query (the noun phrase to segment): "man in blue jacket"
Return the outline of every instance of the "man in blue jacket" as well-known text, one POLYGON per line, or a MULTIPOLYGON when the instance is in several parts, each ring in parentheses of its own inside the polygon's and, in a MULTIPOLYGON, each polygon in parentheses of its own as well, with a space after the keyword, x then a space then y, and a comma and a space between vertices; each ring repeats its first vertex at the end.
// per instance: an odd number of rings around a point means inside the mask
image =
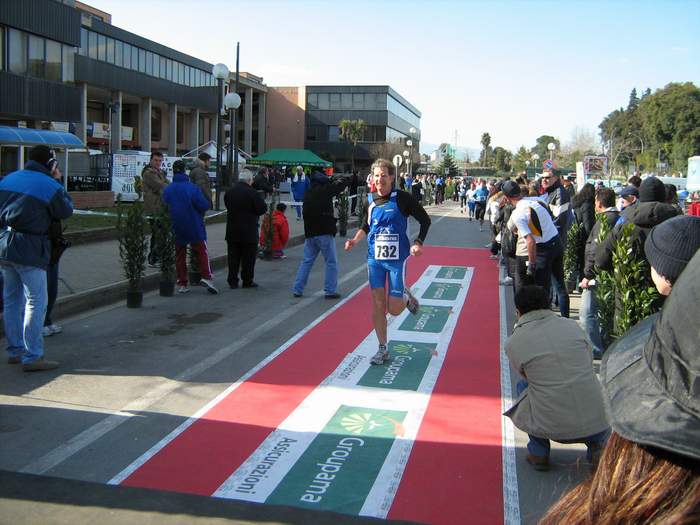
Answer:
POLYGON ((9 364, 21 364, 24 372, 55 369, 60 363, 45 360, 42 333, 48 298, 46 270, 51 252, 48 233, 52 221, 66 219, 73 214, 72 200, 60 183, 61 174, 52 151, 47 146, 39 145, 31 149, 25 169, 11 173, 0 182, 0 264, 4 279, 4 321, 9 364))
POLYGON ((188 244, 196 255, 201 276, 200 284, 206 288, 209 293, 217 294, 218 290, 214 285, 208 257, 204 219, 204 214, 210 207, 210 203, 198 186, 191 182, 185 172, 185 162, 177 160, 173 164, 173 182, 164 189, 162 199, 168 208, 173 230, 175 234, 176 256, 176 266, 178 293, 189 293, 186 256, 188 244))

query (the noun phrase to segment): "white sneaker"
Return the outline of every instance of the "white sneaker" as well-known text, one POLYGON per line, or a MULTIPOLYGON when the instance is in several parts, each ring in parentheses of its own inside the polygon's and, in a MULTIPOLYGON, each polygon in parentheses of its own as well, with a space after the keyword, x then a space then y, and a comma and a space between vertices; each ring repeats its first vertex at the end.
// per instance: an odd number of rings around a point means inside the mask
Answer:
POLYGON ((214 294, 218 294, 218 289, 216 288, 211 280, 205 279, 201 278, 203 279, 200 279, 200 285, 206 288, 209 293, 214 294))
POLYGON ((191 289, 187 286, 179 286, 177 290, 177 293, 181 294, 188 293, 190 290, 191 289))
POLYGON ((504 285, 511 285, 513 284, 513 280, 510 276, 506 276, 505 278, 500 281, 499 280, 499 284, 504 285))
POLYGON ((53 335, 50 325, 49 325, 42 327, 42 336, 44 337, 48 337, 52 335, 53 335))
POLYGON ((494 260, 498 259, 499 256, 495 254, 493 254, 489 256, 489 259, 494 260))
POLYGON ((382 365, 384 362, 389 360, 389 353, 387 350, 385 345, 379 345, 379 349, 376 353, 371 359, 371 364, 378 365, 382 365))

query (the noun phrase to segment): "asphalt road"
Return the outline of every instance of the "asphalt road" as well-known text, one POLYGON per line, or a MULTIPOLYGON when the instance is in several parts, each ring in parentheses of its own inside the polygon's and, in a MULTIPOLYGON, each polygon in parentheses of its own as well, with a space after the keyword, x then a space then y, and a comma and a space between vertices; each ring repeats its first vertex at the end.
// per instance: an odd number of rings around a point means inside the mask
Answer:
MULTIPOLYGON (((65 332, 47 339, 46 357, 62 362, 56 371, 28 374, 15 366, 0 365, 0 470, 4 471, 0 491, 0 523, 74 523, 98 519, 106 523, 133 523, 136 515, 145 523, 170 523, 174 516, 197 506, 191 503, 170 512, 165 504, 144 510, 135 503, 154 496, 131 492, 124 513, 115 512, 113 502, 127 496, 83 482, 103 484, 334 304, 323 297, 323 263, 318 260, 303 298, 292 298, 291 287, 302 253, 302 246, 289 249, 287 260, 257 261, 255 278, 261 288, 228 290, 223 270, 214 278, 222 293, 213 297, 202 288, 171 298, 161 298, 156 292, 146 295, 142 309, 130 310, 117 303, 62 322, 65 332), (32 502, 31 492, 51 493, 51 486, 61 486, 61 495, 43 505, 32 502), (105 497, 85 504, 78 500, 85 494, 89 486, 105 497), (76 480, 70 484, 50 481, 51 477, 76 480), (83 515, 86 506, 97 514, 83 515)), ((518 489, 522 523, 533 523, 569 485, 587 473, 587 466, 577 464, 583 452, 580 446, 553 446, 553 470, 547 473, 534 472, 524 461, 526 436, 516 432, 518 489)), ((490 240, 487 231, 480 232, 477 223, 469 223, 451 203, 435 211, 427 246, 482 247, 490 240)), ((338 238, 340 291, 344 296, 366 283, 365 251, 359 247, 350 253, 342 253, 342 241, 338 238)), ((340 518, 291 512, 276 515, 259 509, 255 521, 314 523, 341 522, 340 518)), ((241 513, 192 512, 189 523, 195 523, 194 516, 249 518, 241 513)), ((512 308, 508 308, 508 327, 513 325, 512 308)), ((230 503, 211 501, 208 508, 230 503)), ((506 292, 506 304, 512 304, 512 293, 506 292)), ((180 498, 162 496, 164 502, 180 498)))

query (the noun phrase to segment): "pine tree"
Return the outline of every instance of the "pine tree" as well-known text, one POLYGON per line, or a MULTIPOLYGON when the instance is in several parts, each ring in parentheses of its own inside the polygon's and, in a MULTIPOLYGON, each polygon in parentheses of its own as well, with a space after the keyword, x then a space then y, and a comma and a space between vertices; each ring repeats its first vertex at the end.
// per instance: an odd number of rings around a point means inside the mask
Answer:
POLYGON ((633 88, 630 94, 628 105, 627 109, 628 111, 636 109, 638 107, 640 100, 637 94, 637 92, 636 88, 633 88))
POLYGON ((441 163, 438 168, 438 172, 440 176, 454 176, 458 175, 458 169, 454 161, 448 153, 443 159, 441 163))
POLYGON ((649 88, 647 88, 643 93, 641 98, 644 99, 650 95, 651 95, 651 89, 649 88))

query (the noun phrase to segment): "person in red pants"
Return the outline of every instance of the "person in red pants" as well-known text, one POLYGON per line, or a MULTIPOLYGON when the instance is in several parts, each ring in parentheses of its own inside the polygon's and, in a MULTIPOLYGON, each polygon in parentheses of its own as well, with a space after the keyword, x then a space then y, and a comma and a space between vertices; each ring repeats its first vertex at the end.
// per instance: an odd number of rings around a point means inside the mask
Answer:
POLYGON ((192 183, 185 172, 185 163, 177 160, 173 165, 173 182, 164 189, 162 198, 168 209, 175 237, 176 253, 176 269, 178 289, 178 293, 186 293, 190 291, 188 285, 186 255, 189 244, 197 259, 201 277, 200 283, 209 293, 217 294, 218 290, 214 285, 208 257, 204 219, 204 213, 210 208, 210 204, 198 186, 192 183))

